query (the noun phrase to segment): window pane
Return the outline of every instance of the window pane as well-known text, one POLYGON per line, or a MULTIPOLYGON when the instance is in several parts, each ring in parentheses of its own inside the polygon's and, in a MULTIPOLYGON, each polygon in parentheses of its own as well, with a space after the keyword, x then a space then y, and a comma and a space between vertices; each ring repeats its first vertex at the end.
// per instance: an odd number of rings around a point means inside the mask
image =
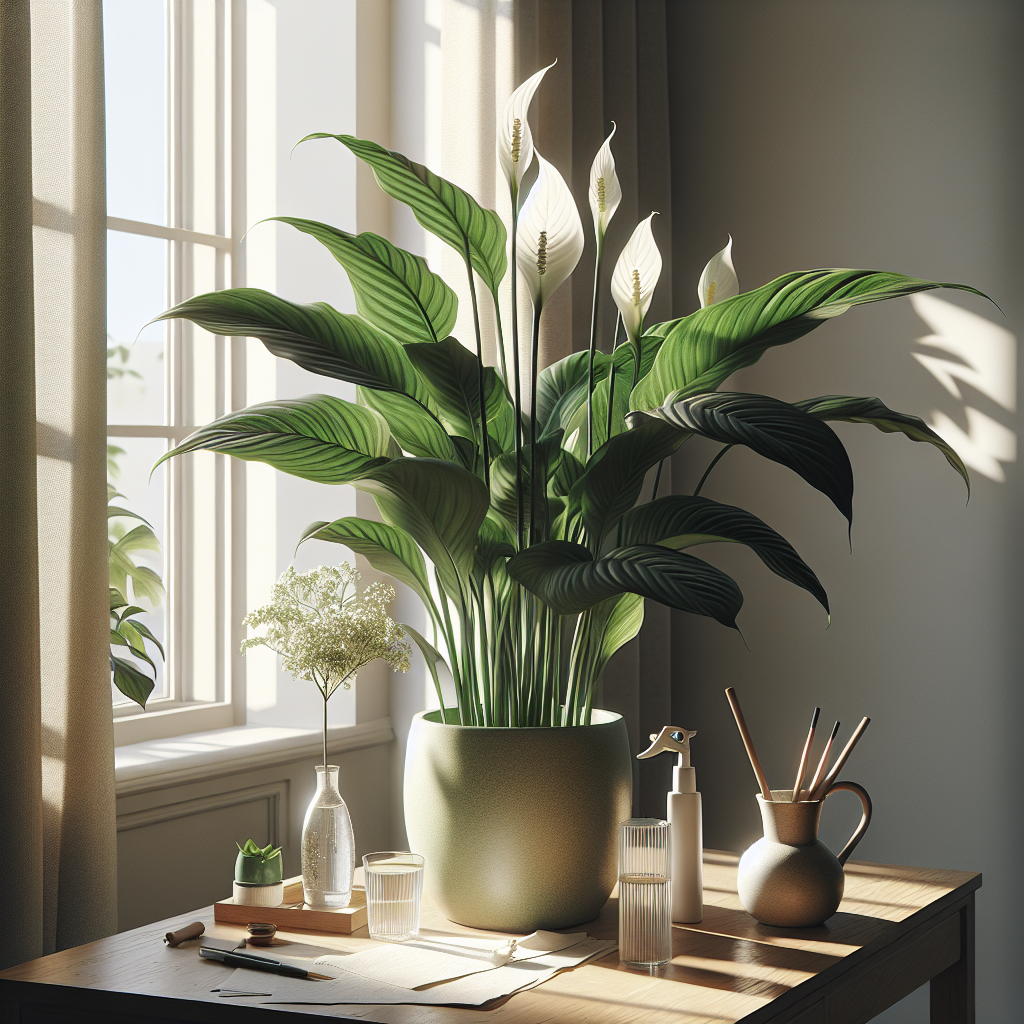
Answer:
POLYGON ((166 17, 165 0, 103 0, 106 108, 108 213, 113 216, 161 224, 166 224, 166 17))
POLYGON ((143 325, 166 308, 166 258, 168 243, 161 239, 110 231, 108 237, 108 422, 124 424, 161 424, 165 422, 166 324, 150 324, 135 341, 143 325))
MULTIPOLYGON (((110 436, 108 440, 108 480, 122 496, 113 500, 113 504, 143 517, 150 525, 163 550, 159 552, 144 549, 127 552, 135 565, 149 567, 166 582, 165 558, 166 548, 165 515, 165 469, 163 465, 148 479, 153 464, 167 448, 166 440, 159 438, 131 438, 110 436)), ((157 603, 136 592, 134 581, 128 584, 130 592, 124 595, 131 603, 145 608, 145 614, 135 616, 166 646, 166 598, 160 598, 157 603)), ((148 651, 156 664, 156 686, 150 699, 167 696, 165 666, 157 651, 148 646, 148 651)), ((115 540, 141 525, 136 519, 120 517, 109 520, 109 536, 115 540)), ((113 703, 123 703, 127 699, 112 687, 113 703)), ((124 648, 114 652, 137 662, 124 648)), ((150 668, 141 662, 141 666, 151 675, 150 668)))

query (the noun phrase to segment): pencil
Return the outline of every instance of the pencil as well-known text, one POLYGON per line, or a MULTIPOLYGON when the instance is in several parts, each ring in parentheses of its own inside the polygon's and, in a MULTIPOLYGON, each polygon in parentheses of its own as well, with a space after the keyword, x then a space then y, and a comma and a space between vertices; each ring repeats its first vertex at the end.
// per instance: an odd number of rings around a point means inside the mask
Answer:
POLYGON ((815 707, 813 711, 809 730, 802 751, 792 792, 792 801, 798 801, 805 774, 808 758, 813 745, 816 726, 820 713, 820 707, 815 707))
POLYGON ((833 785, 855 746, 866 729, 870 721, 869 717, 863 717, 830 771, 821 782, 811 797, 812 800, 821 799, 828 790, 833 785))
POLYGON ((734 688, 729 686, 725 691, 749 759, 760 788, 763 799, 770 802, 772 798, 766 778, 758 760, 754 746, 743 716, 734 688))
POLYGON ((827 742, 814 775, 806 790, 808 799, 811 799, 813 794, 824 775, 828 761, 828 757, 833 744, 840 727, 840 722, 836 720, 831 734, 827 742))

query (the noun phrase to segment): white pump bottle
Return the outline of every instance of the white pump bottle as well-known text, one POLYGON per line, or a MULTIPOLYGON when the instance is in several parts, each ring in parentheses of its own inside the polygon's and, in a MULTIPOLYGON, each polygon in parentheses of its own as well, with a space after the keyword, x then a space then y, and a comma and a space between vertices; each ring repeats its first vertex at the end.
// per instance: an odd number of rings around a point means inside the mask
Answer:
POLYGON ((678 754, 678 763, 673 769, 673 787, 667 798, 667 818, 671 827, 672 893, 672 922, 695 923, 703 919, 702 855, 703 851, 701 794, 696 790, 695 770, 690 764, 690 740, 697 733, 673 726, 666 726, 657 734, 650 734, 651 746, 637 757, 642 759, 652 757, 661 752, 673 752, 678 754))

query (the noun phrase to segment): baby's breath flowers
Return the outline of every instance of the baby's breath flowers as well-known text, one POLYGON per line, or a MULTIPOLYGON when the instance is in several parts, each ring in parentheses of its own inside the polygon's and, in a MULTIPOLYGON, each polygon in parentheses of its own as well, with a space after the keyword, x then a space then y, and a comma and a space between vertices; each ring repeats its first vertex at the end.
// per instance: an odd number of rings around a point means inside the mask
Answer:
POLYGON ((266 627, 265 635, 248 637, 241 645, 242 653, 255 646, 267 646, 282 656, 284 668, 294 676, 314 682, 324 699, 324 764, 326 769, 327 702, 339 686, 348 689, 358 669, 380 657, 396 670, 406 672, 410 666, 411 646, 403 628, 387 614, 387 608, 395 599, 395 590, 389 585, 373 582, 360 594, 356 588, 361 574, 345 561, 339 566, 322 566, 302 574, 289 567, 273 587, 271 602, 248 615, 243 624, 251 629, 266 627))

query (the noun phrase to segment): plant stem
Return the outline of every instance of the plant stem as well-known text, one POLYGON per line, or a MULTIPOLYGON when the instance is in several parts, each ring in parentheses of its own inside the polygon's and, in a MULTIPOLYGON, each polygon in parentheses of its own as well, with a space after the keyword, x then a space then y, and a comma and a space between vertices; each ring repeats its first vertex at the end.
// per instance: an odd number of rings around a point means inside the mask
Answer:
POLYGON ((516 522, 516 551, 522 550, 524 523, 524 502, 522 472, 522 407, 521 366, 519 340, 517 282, 517 235, 518 213, 518 186, 513 180, 510 189, 512 205, 512 242, 511 277, 511 325, 513 352, 514 393, 515 409, 515 428, 516 490, 517 501, 516 522))
POLYGON ((595 358, 597 343, 599 303, 600 293, 599 289, 600 273, 603 251, 603 233, 599 232, 597 238, 593 292, 591 334, 589 352, 588 378, 587 421, 587 454, 588 460, 593 451, 593 403, 595 358))
POLYGON ((537 443, 536 438, 537 412, 536 408, 539 354, 539 327, 543 306, 539 303, 534 308, 534 318, 531 343, 531 383, 530 440, 531 449, 530 486, 530 495, 531 499, 530 510, 529 543, 537 542, 536 527, 538 520, 537 489, 537 443))
POLYGON ((496 289, 490 292, 495 312, 495 324, 497 336, 497 347, 500 360, 501 376, 507 388, 509 382, 501 316, 499 298, 496 289))
POLYGON ((693 493, 693 496, 698 496, 704 484, 708 478, 711 472, 721 459, 733 445, 725 445, 717 454, 707 468, 693 493))
POLYGON ((325 694, 324 701, 323 728, 323 762, 325 777, 325 782, 327 774, 327 737, 328 721, 327 717, 328 713, 328 698, 325 694))
POLYGON ((665 460, 663 459, 659 462, 653 486, 651 501, 655 501, 657 498, 663 466, 665 460))
MULTIPOLYGON (((613 358, 609 373, 609 385, 607 419, 607 432, 605 441, 610 440, 612 435, 614 404, 614 394, 616 371, 617 368, 613 358)), ((615 332, 613 336, 613 348, 612 353, 613 357, 616 350, 619 346, 619 341, 618 337, 622 323, 621 312, 617 318, 615 332)))
POLYGON ((485 485, 490 491, 489 476, 489 442, 486 418, 484 387, 485 376, 482 349, 482 337, 473 267, 471 261, 468 240, 464 254, 472 303, 477 352, 478 408, 485 485))

